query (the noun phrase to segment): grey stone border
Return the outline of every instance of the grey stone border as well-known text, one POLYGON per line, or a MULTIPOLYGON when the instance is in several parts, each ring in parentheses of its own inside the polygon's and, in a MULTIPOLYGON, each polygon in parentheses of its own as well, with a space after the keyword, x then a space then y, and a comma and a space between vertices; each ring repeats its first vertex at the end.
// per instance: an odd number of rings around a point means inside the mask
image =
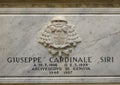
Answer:
POLYGON ((17 77, 8 77, 10 78, 5 77, 1 78, 0 76, 0 83, 120 83, 120 77, 19 77, 21 78, 17 77))
POLYGON ((119 14, 120 12, 120 8, 0 8, 0 14, 119 14))

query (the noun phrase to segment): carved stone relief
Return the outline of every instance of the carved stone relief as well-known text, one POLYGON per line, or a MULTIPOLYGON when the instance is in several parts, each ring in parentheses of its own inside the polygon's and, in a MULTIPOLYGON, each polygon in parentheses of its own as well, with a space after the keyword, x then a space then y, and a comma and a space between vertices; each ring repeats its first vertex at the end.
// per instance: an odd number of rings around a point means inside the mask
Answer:
POLYGON ((68 56, 72 51, 74 47, 76 47, 79 42, 81 42, 81 39, 77 33, 75 29, 75 26, 73 25, 69 25, 67 20, 66 20, 64 16, 55 16, 57 17, 53 17, 52 21, 51 19, 51 24, 49 25, 44 29, 40 32, 39 43, 43 44, 53 56, 68 56))

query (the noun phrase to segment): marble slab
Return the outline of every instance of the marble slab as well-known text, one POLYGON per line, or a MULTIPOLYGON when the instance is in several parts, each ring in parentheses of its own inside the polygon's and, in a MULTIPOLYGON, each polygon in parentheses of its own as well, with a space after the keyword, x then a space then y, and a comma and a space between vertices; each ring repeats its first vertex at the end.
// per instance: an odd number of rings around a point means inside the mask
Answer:
POLYGON ((97 8, 99 9, 93 8, 68 8, 64 9, 56 8, 1 8, 0 11, 0 83, 12 83, 16 82, 21 83, 28 83, 26 82, 33 83, 120 83, 120 8, 97 8), (62 28, 60 24, 61 23, 66 25, 62 28), (55 24, 59 27, 54 27, 55 24))

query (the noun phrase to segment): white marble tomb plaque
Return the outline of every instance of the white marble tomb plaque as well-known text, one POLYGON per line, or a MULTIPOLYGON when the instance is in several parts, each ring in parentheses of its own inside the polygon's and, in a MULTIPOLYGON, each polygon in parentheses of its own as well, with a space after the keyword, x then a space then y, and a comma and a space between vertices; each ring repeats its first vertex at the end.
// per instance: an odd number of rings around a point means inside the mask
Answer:
POLYGON ((21 82, 38 83, 95 83, 116 83, 120 82, 120 9, 118 8, 60 8, 25 8, 1 8, 0 11, 0 82, 7 82, 11 83, 16 82, 23 83, 21 82))

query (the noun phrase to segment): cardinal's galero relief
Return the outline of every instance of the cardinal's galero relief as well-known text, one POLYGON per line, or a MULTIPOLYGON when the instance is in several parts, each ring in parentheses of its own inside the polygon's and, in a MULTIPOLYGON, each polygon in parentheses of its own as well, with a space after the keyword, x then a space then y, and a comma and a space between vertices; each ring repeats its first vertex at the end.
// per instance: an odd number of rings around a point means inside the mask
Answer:
POLYGON ((67 20, 66 20, 64 16, 55 16, 57 17, 53 17, 52 21, 51 19, 51 24, 46 27, 46 28, 40 31, 39 39, 39 43, 43 44, 53 56, 67 56, 72 52, 73 48, 75 48, 78 43, 81 42, 81 39, 77 33, 75 29, 74 25, 69 25, 67 20))

